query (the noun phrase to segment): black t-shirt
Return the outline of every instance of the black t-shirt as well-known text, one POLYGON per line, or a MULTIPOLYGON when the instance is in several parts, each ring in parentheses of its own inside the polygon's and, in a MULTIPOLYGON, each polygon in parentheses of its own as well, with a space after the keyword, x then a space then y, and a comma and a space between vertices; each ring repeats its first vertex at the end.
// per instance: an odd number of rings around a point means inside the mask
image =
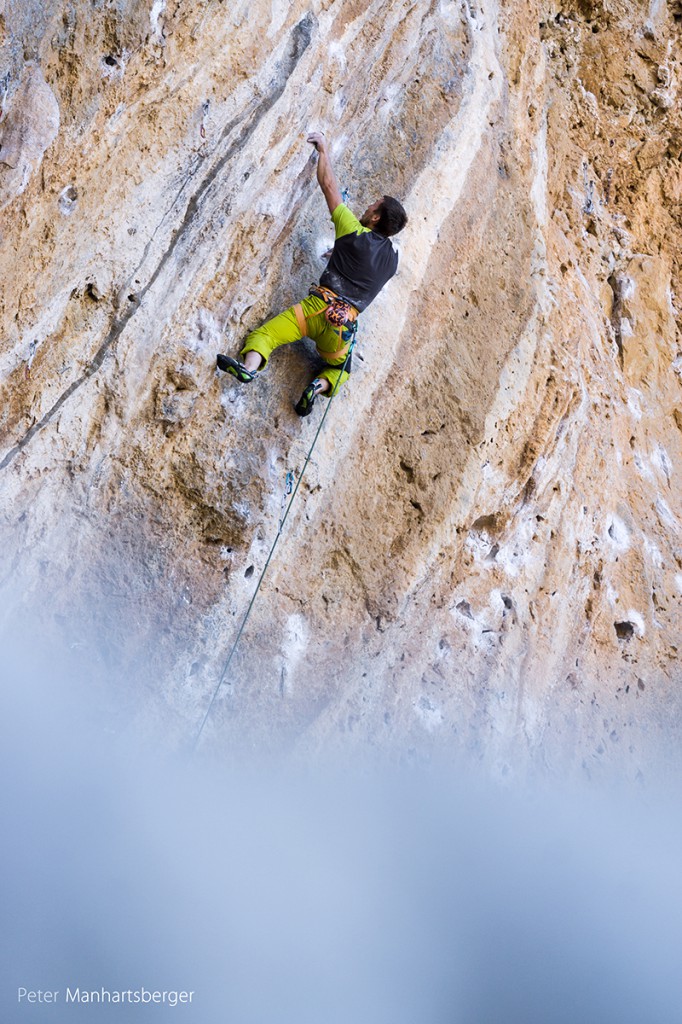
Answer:
POLYGON ((336 239, 327 268, 320 278, 320 284, 345 298, 361 312, 367 307, 397 270, 398 254, 387 237, 363 227, 355 216, 344 204, 339 204, 331 215, 336 231, 336 239))

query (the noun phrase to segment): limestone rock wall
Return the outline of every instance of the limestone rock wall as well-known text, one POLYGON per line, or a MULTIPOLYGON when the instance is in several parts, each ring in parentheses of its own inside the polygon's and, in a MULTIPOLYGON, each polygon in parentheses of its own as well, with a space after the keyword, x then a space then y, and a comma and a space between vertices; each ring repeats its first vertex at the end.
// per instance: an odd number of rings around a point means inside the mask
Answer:
POLYGON ((402 197, 411 221, 399 238, 400 272, 363 317, 352 382, 335 400, 202 741, 225 750, 245 743, 310 751, 354 742, 406 756, 474 756, 502 775, 530 771, 644 774, 676 756, 680 711, 682 359, 676 302, 681 286, 682 123, 679 112, 681 6, 658 2, 399 2, 242 3, 129 0, 39 4, 0 4, 0 192, 3 275, 0 351, 3 623, 8 632, 35 621, 42 638, 112 699, 112 722, 123 733, 160 727, 174 745, 193 735, 209 702, 277 531, 286 471, 300 472, 322 411, 301 422, 291 407, 315 367, 305 342, 278 353, 253 387, 241 388, 215 370, 215 351, 235 351, 247 330, 302 296, 320 273, 332 233, 305 134, 314 128, 328 133, 339 178, 358 214, 383 192, 402 197))

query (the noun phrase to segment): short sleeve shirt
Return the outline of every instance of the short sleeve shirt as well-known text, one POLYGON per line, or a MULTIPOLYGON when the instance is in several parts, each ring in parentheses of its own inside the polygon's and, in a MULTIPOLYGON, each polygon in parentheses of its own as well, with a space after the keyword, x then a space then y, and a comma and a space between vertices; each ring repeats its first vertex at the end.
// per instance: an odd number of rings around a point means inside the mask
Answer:
POLYGON ((335 229, 335 238, 337 239, 348 234, 359 233, 370 233, 370 229, 363 226, 357 218, 345 204, 340 204, 335 209, 331 216, 335 229))
POLYGON ((331 214, 335 229, 335 244, 327 267, 320 280, 320 284, 342 296, 361 312, 366 308, 397 270, 398 254, 388 238, 360 224, 359 220, 345 204, 339 204, 331 214))

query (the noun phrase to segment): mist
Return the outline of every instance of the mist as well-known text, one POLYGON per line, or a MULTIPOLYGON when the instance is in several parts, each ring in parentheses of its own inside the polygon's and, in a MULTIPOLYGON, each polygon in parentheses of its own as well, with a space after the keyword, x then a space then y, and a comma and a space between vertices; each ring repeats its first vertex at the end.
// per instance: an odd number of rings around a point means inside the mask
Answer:
POLYGON ((109 729, 111 706, 101 706, 85 680, 70 677, 51 660, 28 658, 25 648, 4 658, 2 697, 3 845, 3 908, 2 1021, 147 1020, 242 1024, 533 1024, 591 1022, 670 1024, 682 1012, 682 883, 682 835, 677 797, 670 793, 603 788, 569 788, 558 781, 503 788, 473 769, 456 777, 446 766, 397 769, 357 762, 294 765, 285 756, 236 760, 204 753, 173 755, 158 742, 134 743, 109 729), (192 992, 190 1003, 66 1003, 66 991, 102 991, 192 992), (20 990, 58 993, 51 1004, 18 998, 20 990))

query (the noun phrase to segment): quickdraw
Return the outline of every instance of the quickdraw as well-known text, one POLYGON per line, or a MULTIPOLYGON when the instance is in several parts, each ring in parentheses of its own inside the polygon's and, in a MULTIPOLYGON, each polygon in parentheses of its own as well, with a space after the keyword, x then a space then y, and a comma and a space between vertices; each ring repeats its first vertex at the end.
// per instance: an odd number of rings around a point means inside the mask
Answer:
POLYGON ((286 474, 285 483, 285 489, 282 495, 281 504, 279 525, 278 528, 278 534, 281 533, 286 513, 287 498, 292 492, 294 481, 294 474, 289 470, 286 474))

